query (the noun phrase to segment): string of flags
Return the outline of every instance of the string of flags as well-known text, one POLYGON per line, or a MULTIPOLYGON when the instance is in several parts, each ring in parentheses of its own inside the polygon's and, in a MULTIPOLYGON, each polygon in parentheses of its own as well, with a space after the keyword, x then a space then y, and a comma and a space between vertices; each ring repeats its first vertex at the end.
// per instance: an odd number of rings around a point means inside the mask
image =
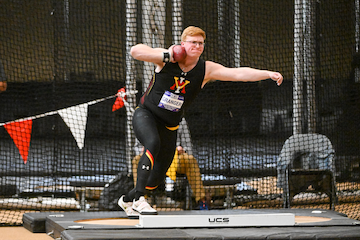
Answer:
POLYGON ((88 111, 88 106, 110 99, 116 97, 116 99, 112 107, 113 112, 125 106, 127 112, 131 114, 134 110, 127 101, 127 95, 134 95, 138 92, 135 90, 126 92, 125 87, 118 90, 117 94, 106 97, 81 104, 58 110, 49 112, 4 123, 0 123, 0 126, 4 126, 4 127, 14 142, 25 164, 27 163, 29 150, 30 146, 32 127, 33 120, 47 116, 59 114, 65 123, 69 128, 76 142, 79 149, 81 149, 84 147, 85 135, 88 111))

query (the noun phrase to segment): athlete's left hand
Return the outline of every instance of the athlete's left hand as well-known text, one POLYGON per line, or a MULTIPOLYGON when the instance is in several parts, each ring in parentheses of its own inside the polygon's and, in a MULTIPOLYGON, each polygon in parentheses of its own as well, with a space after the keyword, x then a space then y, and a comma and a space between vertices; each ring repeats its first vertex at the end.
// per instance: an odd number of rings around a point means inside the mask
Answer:
POLYGON ((270 78, 275 81, 276 81, 278 86, 280 86, 282 84, 283 80, 283 76, 278 72, 271 72, 270 74, 270 78))

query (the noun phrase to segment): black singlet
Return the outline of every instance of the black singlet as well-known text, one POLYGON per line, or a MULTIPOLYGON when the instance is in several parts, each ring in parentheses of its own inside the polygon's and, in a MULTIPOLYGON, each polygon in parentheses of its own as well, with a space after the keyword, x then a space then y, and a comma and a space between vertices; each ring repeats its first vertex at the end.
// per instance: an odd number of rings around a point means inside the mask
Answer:
POLYGON ((193 69, 186 73, 182 71, 177 63, 166 63, 165 65, 159 73, 154 72, 153 76, 148 88, 141 99, 140 104, 151 111, 157 119, 158 119, 166 125, 170 127, 177 126, 181 120, 184 111, 200 92, 205 74, 205 60, 199 59, 198 63, 193 69))

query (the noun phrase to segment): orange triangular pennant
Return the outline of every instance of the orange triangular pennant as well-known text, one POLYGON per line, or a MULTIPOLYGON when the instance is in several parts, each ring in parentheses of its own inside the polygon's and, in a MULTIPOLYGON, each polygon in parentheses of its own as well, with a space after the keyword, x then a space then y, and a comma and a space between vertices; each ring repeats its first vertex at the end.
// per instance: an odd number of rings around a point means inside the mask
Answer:
POLYGON ((4 125, 4 126, 8 133, 10 135, 18 149, 22 157, 25 164, 27 163, 29 149, 31 136, 32 126, 32 120, 24 120, 26 121, 15 122, 9 123, 4 125))
MULTIPOLYGON (((125 88, 122 88, 118 90, 118 95, 114 104, 113 105, 112 110, 113 112, 123 107, 124 105, 123 99, 120 95, 121 93, 125 93, 125 88)), ((126 101, 126 94, 124 98, 126 101)))

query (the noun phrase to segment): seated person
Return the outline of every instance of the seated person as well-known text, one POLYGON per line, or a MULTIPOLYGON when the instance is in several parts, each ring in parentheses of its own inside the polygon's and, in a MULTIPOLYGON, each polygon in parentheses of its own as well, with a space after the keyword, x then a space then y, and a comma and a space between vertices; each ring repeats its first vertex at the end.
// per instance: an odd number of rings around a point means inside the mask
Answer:
MULTIPOLYGON (((182 146, 178 146, 175 153, 172 164, 170 166, 166 174, 171 180, 176 181, 176 174, 185 174, 192 190, 195 200, 199 205, 200 209, 208 210, 208 202, 202 180, 200 171, 199 166, 196 160, 193 155, 190 155, 186 153, 182 146)), ((135 156, 132 162, 134 185, 136 185, 137 173, 137 168, 141 155, 142 154, 135 156)))

